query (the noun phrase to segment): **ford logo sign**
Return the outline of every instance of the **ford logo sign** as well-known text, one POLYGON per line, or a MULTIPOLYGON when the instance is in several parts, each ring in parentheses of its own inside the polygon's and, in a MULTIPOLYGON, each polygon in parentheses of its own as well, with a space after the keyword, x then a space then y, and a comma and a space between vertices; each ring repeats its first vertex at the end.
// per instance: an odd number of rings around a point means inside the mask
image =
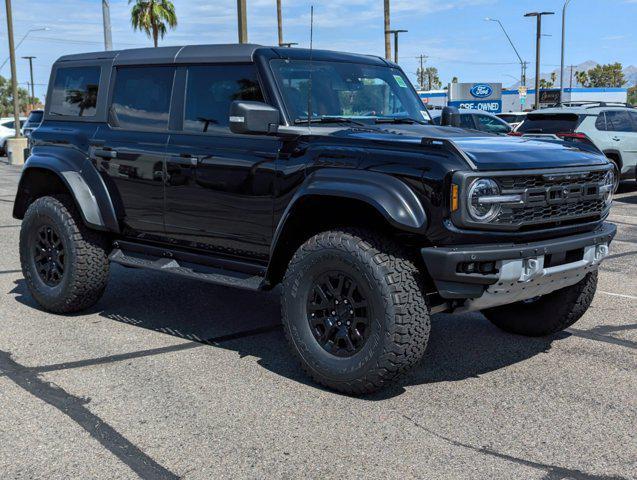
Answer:
POLYGON ((493 92, 493 88, 487 84, 475 84, 470 90, 471 95, 476 98, 485 98, 491 96, 493 92))

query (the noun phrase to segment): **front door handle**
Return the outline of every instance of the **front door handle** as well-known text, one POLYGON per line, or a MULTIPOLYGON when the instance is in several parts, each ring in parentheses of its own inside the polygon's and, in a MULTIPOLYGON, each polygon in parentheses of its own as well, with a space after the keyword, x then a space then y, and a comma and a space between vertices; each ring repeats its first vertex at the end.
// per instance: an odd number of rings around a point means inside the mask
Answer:
POLYGON ((117 158, 117 152, 109 148, 96 148, 93 152, 95 156, 105 159, 112 159, 117 158))
POLYGON ((183 153, 179 155, 180 159, 188 161, 192 166, 196 166, 201 158, 197 156, 185 153, 183 153))

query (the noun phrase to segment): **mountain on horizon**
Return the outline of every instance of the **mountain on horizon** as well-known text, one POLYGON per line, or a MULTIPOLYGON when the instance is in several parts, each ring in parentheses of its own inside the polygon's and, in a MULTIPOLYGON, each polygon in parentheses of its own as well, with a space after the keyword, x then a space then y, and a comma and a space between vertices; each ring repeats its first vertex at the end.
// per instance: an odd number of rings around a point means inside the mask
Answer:
MULTIPOLYGON (((565 66, 565 88, 576 87, 581 87, 581 84, 576 80, 575 73, 579 71, 587 71, 600 64, 592 60, 588 60, 577 65, 572 65, 572 84, 571 81, 571 66, 565 66)), ((623 71, 626 82, 626 88, 637 84, 637 66, 631 65, 623 68, 623 71)), ((559 87, 560 81, 560 69, 557 68, 548 73, 540 73, 540 79, 551 80, 551 74, 555 72, 556 76, 555 87, 559 87)), ((533 86, 535 83, 535 77, 529 77, 527 69, 527 86, 533 86)), ((518 81, 516 83, 506 88, 514 89, 521 85, 518 81)), ((531 65, 529 62, 529 68, 531 65)))

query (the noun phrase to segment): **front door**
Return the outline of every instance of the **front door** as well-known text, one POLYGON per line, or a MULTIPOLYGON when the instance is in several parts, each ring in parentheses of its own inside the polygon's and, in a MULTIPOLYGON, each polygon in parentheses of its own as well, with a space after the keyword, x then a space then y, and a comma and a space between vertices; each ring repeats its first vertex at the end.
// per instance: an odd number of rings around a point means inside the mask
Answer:
POLYGON ((123 67, 116 70, 109 120, 109 125, 100 127, 91 141, 91 153, 100 171, 104 173, 109 188, 115 199, 115 207, 124 226, 126 235, 138 237, 152 235, 164 237, 164 166, 168 133, 169 110, 175 69, 171 67, 123 67))
POLYGON ((272 224, 274 189, 274 167, 280 145, 279 138, 269 136, 239 135, 231 133, 228 128, 229 108, 233 100, 263 101, 254 65, 223 65, 191 66, 186 68, 184 111, 181 134, 171 134, 167 149, 165 222, 167 235, 183 245, 241 257, 256 257, 267 258, 272 235, 272 224))

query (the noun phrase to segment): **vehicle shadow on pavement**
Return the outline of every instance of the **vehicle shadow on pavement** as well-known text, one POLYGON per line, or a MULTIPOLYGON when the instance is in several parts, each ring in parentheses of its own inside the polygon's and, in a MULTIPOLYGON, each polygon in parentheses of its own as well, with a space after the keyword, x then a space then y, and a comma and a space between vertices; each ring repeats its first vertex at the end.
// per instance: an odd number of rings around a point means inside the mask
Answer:
MULTIPOLYGON (((79 365, 60 365, 60 368, 106 363, 198 347, 209 348, 222 348, 235 351, 242 357, 248 356, 257 357, 259 365, 272 372, 298 382, 320 388, 307 378, 290 352, 281 327, 278 292, 256 293, 212 285, 157 273, 114 266, 106 293, 97 305, 88 311, 75 315, 78 319, 84 315, 97 314, 107 319, 197 342, 145 350, 74 362, 79 365)), ((406 386, 438 382, 459 381, 481 375, 525 360, 549 350, 553 341, 570 336, 566 333, 543 339, 530 339, 507 334, 499 330, 479 314, 451 315, 439 314, 432 319, 432 331, 424 360, 409 374, 393 386, 377 394, 366 396, 366 400, 377 401, 403 394, 406 386)), ((24 280, 20 278, 12 292, 18 302, 33 308, 40 309, 28 291, 24 280)))
POLYGON ((613 201, 621 203, 637 204, 637 182, 633 181, 619 183, 620 184, 616 194, 621 196, 615 196, 613 201), (623 194, 629 194, 634 192, 634 195, 627 196, 623 196, 623 194))

